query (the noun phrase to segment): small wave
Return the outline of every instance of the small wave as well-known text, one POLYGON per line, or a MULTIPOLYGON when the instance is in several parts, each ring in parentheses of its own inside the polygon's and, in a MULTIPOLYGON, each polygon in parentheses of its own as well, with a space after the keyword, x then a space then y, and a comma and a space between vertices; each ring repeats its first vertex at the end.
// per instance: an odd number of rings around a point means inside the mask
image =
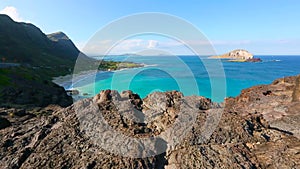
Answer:
POLYGON ((281 62, 282 60, 275 59, 273 60, 266 60, 262 62, 281 62))
POLYGON ((102 73, 104 71, 87 71, 87 72, 79 74, 76 74, 71 77, 73 78, 68 81, 71 82, 70 88, 72 88, 76 86, 78 85, 76 84, 78 84, 85 81, 89 78, 94 78, 94 75, 95 77, 98 73, 102 73))
POLYGON ((109 71, 107 72, 115 72, 113 73, 118 72, 119 72, 131 69, 135 69, 133 68, 123 68, 121 69, 109 71))
POLYGON ((143 64, 145 68, 146 67, 154 67, 159 65, 157 64, 152 64, 146 65, 148 64, 143 64))

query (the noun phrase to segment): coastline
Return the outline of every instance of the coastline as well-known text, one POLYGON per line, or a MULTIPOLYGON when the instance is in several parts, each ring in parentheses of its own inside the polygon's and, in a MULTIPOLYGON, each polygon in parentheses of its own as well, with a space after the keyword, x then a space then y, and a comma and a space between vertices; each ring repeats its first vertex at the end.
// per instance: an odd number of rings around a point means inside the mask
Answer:
MULTIPOLYGON (((66 87, 69 86, 66 84, 73 84, 71 83, 75 80, 76 81, 82 78, 83 77, 90 76, 96 72, 92 70, 88 70, 90 71, 84 71, 77 74, 72 74, 74 73, 62 76, 54 77, 53 76, 52 82, 53 82, 57 84, 62 87, 64 87, 66 90, 71 88, 66 87), (76 79, 73 78, 77 77, 76 78, 76 79)), ((101 72, 105 72, 103 71, 98 71, 95 73, 101 72)))
MULTIPOLYGON (((296 63, 300 59, 297 57, 291 57, 287 58, 283 56, 281 57, 272 57, 268 56, 263 58, 263 62, 256 64, 239 64, 231 63, 226 60, 222 60, 224 67, 228 73, 228 85, 234 87, 228 89, 227 97, 234 97, 238 95, 240 91, 246 88, 262 84, 268 84, 274 79, 286 76, 296 75, 295 72, 298 72, 299 67, 292 67, 288 70, 284 70, 279 73, 273 74, 269 72, 264 73, 265 71, 265 67, 273 68, 275 66, 279 68, 283 68, 288 63, 296 63), (251 76, 250 72, 257 74, 263 75, 267 78, 262 78, 259 76, 251 76), (264 63, 267 62, 274 62, 275 59, 283 61, 282 62, 272 63, 264 63), (243 75, 248 75, 244 77, 250 80, 240 80, 237 78, 244 78, 243 75), (239 74, 233 72, 237 70, 241 71, 239 74), (269 76, 273 78, 266 77, 269 76), (243 74, 242 76, 238 75, 243 74)), ((93 79, 95 79, 93 74, 98 73, 97 77, 99 82, 97 86, 97 91, 106 89, 110 89, 110 78, 114 74, 111 72, 116 72, 124 70, 121 74, 122 74, 126 77, 125 73, 135 72, 139 72, 145 70, 152 69, 152 67, 160 69, 161 67, 170 66, 164 60, 157 62, 159 64, 154 64, 153 65, 154 61, 149 62, 141 59, 135 61, 140 64, 144 64, 144 68, 140 68, 135 70, 131 70, 126 68, 118 70, 112 71, 104 71, 98 72, 88 71, 76 75, 70 74, 67 76, 56 77, 53 81, 67 89, 72 89, 72 81, 75 83, 80 82, 74 85, 74 89, 78 88, 83 98, 90 97, 95 94, 93 89, 92 91, 89 86, 83 87, 87 84, 91 84, 93 79), (83 79, 87 77, 89 79, 83 79), (149 68, 145 68, 149 66, 149 68)), ((145 97, 147 92, 147 86, 141 86, 141 90, 134 86, 138 86, 142 83, 133 84, 131 89, 145 97)), ((164 84, 159 81, 159 85, 155 86, 157 88, 162 88, 165 92, 176 88, 172 87, 164 87, 164 84)), ((201 84, 205 85, 208 84, 206 77, 199 74, 201 77, 201 84)), ((204 91, 200 95, 210 98, 210 93, 204 91)), ((221 102, 224 100, 222 98, 218 99, 212 98, 214 101, 221 102)), ((114 87, 114 89, 121 91, 126 88, 114 87)), ((185 92, 185 95, 190 95, 191 92, 185 92)), ((187 62, 191 58, 187 57, 187 62)), ((202 65, 196 64, 194 66, 200 66, 202 65)), ((143 78, 143 75, 138 78, 143 78)), ((121 84, 117 86, 121 86, 121 84)), ((161 80, 164 81, 165 79, 161 80)))
MULTIPOLYGON (((53 77, 52 82, 62 87, 66 90, 77 90, 79 89, 73 88, 74 84, 75 84, 83 80, 92 76, 95 76, 99 73, 106 73, 111 72, 113 73, 130 69, 133 69, 147 67, 152 66, 154 65, 147 65, 143 63, 134 63, 140 66, 136 67, 132 67, 124 68, 113 70, 93 70, 83 71, 75 74, 71 73, 73 74, 64 75, 64 76, 53 77)), ((82 95, 81 91, 77 91, 80 93, 77 95, 71 95, 74 100, 76 100, 86 98, 82 95)))

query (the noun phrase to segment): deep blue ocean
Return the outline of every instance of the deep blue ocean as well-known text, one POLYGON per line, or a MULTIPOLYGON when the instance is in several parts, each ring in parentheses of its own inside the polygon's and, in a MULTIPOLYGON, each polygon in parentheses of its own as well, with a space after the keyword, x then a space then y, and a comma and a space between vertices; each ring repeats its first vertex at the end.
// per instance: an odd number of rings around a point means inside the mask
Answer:
POLYGON ((86 97, 90 97, 96 94, 103 89, 112 89, 120 91, 129 90, 139 94, 142 98, 154 91, 164 91, 177 90, 183 92, 184 95, 200 95, 210 98, 214 101, 221 102, 225 97, 236 96, 244 89, 255 85, 268 84, 278 78, 300 74, 300 56, 254 56, 262 59, 262 62, 254 63, 247 63, 229 62, 226 60, 220 60, 210 59, 206 57, 190 56, 113 56, 103 58, 106 60, 123 61, 127 61, 145 64, 146 66, 141 68, 125 69, 112 72, 100 72, 95 76, 88 78, 83 78, 78 80, 73 84, 73 88, 80 90, 80 93, 88 93, 86 97))

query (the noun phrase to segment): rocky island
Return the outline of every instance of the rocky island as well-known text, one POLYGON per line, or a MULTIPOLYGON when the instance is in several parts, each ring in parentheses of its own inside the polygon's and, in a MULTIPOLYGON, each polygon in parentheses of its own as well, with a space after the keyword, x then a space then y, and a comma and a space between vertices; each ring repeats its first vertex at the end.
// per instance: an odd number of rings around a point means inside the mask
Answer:
POLYGON ((236 49, 238 50, 234 50, 225 54, 216 56, 212 56, 209 58, 220 59, 227 59, 231 62, 261 62, 261 59, 259 58, 254 58, 254 57, 251 53, 246 50, 240 49, 236 49))

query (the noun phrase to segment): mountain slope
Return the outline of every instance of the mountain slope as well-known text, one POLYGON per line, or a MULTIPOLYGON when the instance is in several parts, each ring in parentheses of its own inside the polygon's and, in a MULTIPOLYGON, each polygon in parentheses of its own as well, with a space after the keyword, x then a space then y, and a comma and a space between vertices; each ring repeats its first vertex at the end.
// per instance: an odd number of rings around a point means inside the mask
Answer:
POLYGON ((87 60, 91 60, 79 51, 73 43, 66 35, 61 32, 47 36, 37 27, 31 24, 14 22, 11 18, 6 15, 0 15, 0 97, 0 106, 11 107, 43 107, 53 103, 62 106, 67 106, 72 104, 72 98, 66 94, 65 89, 51 82, 52 77, 70 74, 72 71, 77 58, 79 54, 87 60))
POLYGON ((54 43, 53 48, 55 48, 57 53, 67 53, 66 57, 68 57, 72 59, 76 58, 80 52, 76 47, 72 41, 71 41, 67 35, 62 32, 58 32, 47 35, 48 39, 54 43))
POLYGON ((38 67, 42 68, 45 67, 50 67, 64 74, 70 71, 74 66, 76 59, 80 52, 75 46, 71 40, 64 34, 60 32, 56 34, 46 35, 38 28, 32 24, 24 23, 18 23, 13 21, 12 19, 5 15, 0 15, 0 58, 2 62, 7 62, 20 63, 23 65, 38 67))
POLYGON ((69 106, 72 102, 72 98, 66 95, 66 93, 63 88, 55 84, 51 81, 53 77, 60 76, 73 73, 74 66, 77 60, 76 71, 77 73, 82 71, 99 69, 100 70, 113 70, 123 68, 141 67, 141 64, 107 61, 98 61, 87 56, 79 51, 67 35, 61 32, 46 35, 37 27, 31 24, 14 22, 13 20, 6 15, 0 15, 0 107, 5 106, 14 107, 18 106, 33 107, 39 106, 43 107, 49 104, 57 104, 61 106, 69 106))

